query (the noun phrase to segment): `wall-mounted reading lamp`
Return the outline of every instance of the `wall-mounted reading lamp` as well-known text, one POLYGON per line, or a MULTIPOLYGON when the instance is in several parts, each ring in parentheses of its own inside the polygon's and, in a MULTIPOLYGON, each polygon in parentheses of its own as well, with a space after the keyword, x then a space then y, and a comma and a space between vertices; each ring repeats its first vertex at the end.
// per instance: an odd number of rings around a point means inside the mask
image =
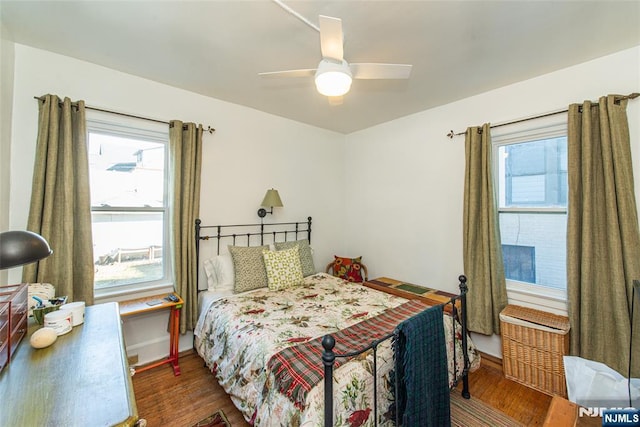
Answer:
POLYGON ((272 188, 267 191, 261 204, 262 207, 257 211, 259 218, 264 218, 267 213, 273 214, 273 207, 283 207, 283 204, 277 190, 272 188), (270 208, 269 212, 264 208, 270 208))

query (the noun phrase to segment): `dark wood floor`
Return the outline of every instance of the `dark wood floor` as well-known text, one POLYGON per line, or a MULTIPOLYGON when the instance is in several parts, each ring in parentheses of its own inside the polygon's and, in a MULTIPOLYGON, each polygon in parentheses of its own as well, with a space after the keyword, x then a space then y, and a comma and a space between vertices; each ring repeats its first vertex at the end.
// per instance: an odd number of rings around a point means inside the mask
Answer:
MULTIPOLYGON (((188 352, 180 356, 181 376, 175 377, 171 368, 167 364, 138 374, 133 377, 133 384, 140 418, 146 418, 148 427, 172 426, 181 427, 189 427, 219 409, 223 410, 233 427, 244 427, 249 426, 240 413, 233 405, 230 399, 205 366, 201 358, 194 352, 188 352)), ((475 372, 470 374, 470 386, 472 398, 477 398, 509 415, 524 424, 530 426, 542 426, 550 403, 551 397, 504 378, 498 367, 490 363, 486 363, 475 372)))

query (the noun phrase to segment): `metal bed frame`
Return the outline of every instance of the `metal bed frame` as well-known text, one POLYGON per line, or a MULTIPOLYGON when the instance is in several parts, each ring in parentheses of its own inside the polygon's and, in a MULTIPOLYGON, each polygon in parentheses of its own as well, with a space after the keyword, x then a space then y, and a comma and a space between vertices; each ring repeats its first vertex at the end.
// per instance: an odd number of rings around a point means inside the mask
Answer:
MULTIPOLYGON (((370 343, 367 347, 357 351, 343 354, 334 353, 335 340, 332 335, 324 335, 322 342, 323 349, 322 356, 322 361, 324 365, 324 427, 333 427, 333 371, 336 358, 351 358, 359 355, 369 350, 373 350, 373 379, 374 397, 373 401, 374 419, 374 427, 378 424, 377 391, 377 348, 379 344, 392 338, 394 334, 392 333, 370 343)), ((458 278, 459 282, 460 294, 452 298, 448 302, 441 304, 443 309, 450 305, 450 315, 462 325, 462 346, 464 366, 462 372, 458 372, 455 341, 456 337, 455 329, 456 321, 452 322, 453 331, 452 336, 454 341, 453 354, 455 375, 454 388, 462 379, 463 385, 462 396, 466 399, 470 398, 468 375, 470 364, 468 353, 466 302, 466 296, 468 289, 466 276, 460 274, 458 278), (460 300, 460 312, 455 304, 460 300)), ((395 407, 395 425, 400 427, 399 411, 395 407)), ((399 385, 398 378, 395 375, 395 383, 396 397, 399 385)))
POLYGON ((275 243, 280 235, 284 236, 284 241, 287 241, 292 234, 297 241, 300 234, 306 235, 307 240, 311 243, 312 217, 308 216, 306 221, 290 222, 270 223, 266 224, 262 222, 254 224, 226 225, 203 226, 200 219, 195 220, 196 263, 199 267, 200 250, 200 244, 201 240, 207 241, 213 239, 217 241, 217 254, 220 255, 220 245, 222 240, 226 239, 230 241, 232 245, 236 245, 238 241, 246 239, 246 246, 251 246, 252 241, 259 237, 259 245, 265 244, 265 235, 271 238, 271 243, 275 243), (214 230, 216 234, 204 235, 202 234, 203 230, 214 230))
MULTIPOLYGON (((216 252, 220 255, 220 246, 223 239, 229 240, 233 245, 237 245, 239 240, 249 246, 254 242, 263 245, 266 237, 274 244, 280 235, 287 242, 292 235, 296 241, 302 233, 311 243, 312 217, 308 216, 307 221, 271 223, 203 226, 200 219, 196 219, 195 224, 196 254, 196 261, 199 266, 200 248, 200 241, 216 240, 217 244, 216 252), (203 230, 214 230, 214 234, 203 235, 203 230)), ((353 357, 373 349, 373 369, 374 395, 377 395, 377 347, 383 342, 391 338, 394 334, 390 334, 371 343, 365 348, 358 351, 344 354, 334 354, 335 339, 330 335, 325 335, 322 341, 323 351, 321 356, 324 367, 324 409, 325 427, 331 427, 333 423, 333 374, 335 359, 353 357)), ((468 375, 470 364, 467 345, 468 341, 467 317, 466 310, 467 278, 462 274, 459 279, 460 294, 443 304, 443 309, 450 305, 450 315, 460 323, 462 328, 462 343, 464 366, 462 372, 458 372, 458 364, 454 362, 455 372, 454 388, 462 379, 463 385, 462 395, 466 400, 470 398, 468 375), (455 305, 460 301, 460 311, 455 305)), ((377 399, 374 398, 374 426, 378 424, 378 416, 377 399)), ((455 322, 451 322, 454 329, 452 338, 456 341, 455 322)), ((453 353, 454 361, 456 360, 456 347, 454 342, 453 353)), ((396 425, 399 425, 398 412, 396 411, 396 425)), ((399 385, 396 377, 396 390, 399 385)))

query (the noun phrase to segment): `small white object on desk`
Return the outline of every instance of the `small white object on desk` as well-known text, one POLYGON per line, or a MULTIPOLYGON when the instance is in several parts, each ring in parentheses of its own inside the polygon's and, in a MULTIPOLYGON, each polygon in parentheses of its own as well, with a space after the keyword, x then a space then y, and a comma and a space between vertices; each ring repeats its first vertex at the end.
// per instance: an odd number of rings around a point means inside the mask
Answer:
POLYGON ((32 347, 38 349, 48 347, 56 341, 58 335, 55 329, 47 327, 44 327, 37 330, 31 335, 30 339, 30 343, 32 347))
POLYGON ((58 310, 45 314, 44 321, 44 326, 55 330, 58 336, 68 333, 72 330, 72 314, 68 311, 62 311, 58 310))
POLYGON ((72 313, 72 326, 74 327, 84 323, 85 306, 85 302, 81 301, 73 302, 62 305, 59 310, 64 311, 64 310, 68 311, 72 313))

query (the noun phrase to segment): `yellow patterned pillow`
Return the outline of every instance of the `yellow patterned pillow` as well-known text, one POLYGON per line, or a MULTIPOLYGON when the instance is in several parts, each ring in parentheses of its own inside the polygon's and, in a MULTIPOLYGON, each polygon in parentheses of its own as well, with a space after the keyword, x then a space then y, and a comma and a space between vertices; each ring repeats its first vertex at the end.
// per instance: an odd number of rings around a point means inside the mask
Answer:
POLYGON ((299 285, 303 282, 303 275, 298 246, 295 246, 290 249, 277 251, 263 250, 264 262, 267 274, 267 279, 269 290, 280 290, 299 285))
POLYGON ((277 250, 282 250, 289 249, 295 246, 299 246, 299 253, 304 277, 315 274, 315 268, 312 254, 312 250, 307 239, 300 240, 283 242, 275 242, 274 245, 277 250))

